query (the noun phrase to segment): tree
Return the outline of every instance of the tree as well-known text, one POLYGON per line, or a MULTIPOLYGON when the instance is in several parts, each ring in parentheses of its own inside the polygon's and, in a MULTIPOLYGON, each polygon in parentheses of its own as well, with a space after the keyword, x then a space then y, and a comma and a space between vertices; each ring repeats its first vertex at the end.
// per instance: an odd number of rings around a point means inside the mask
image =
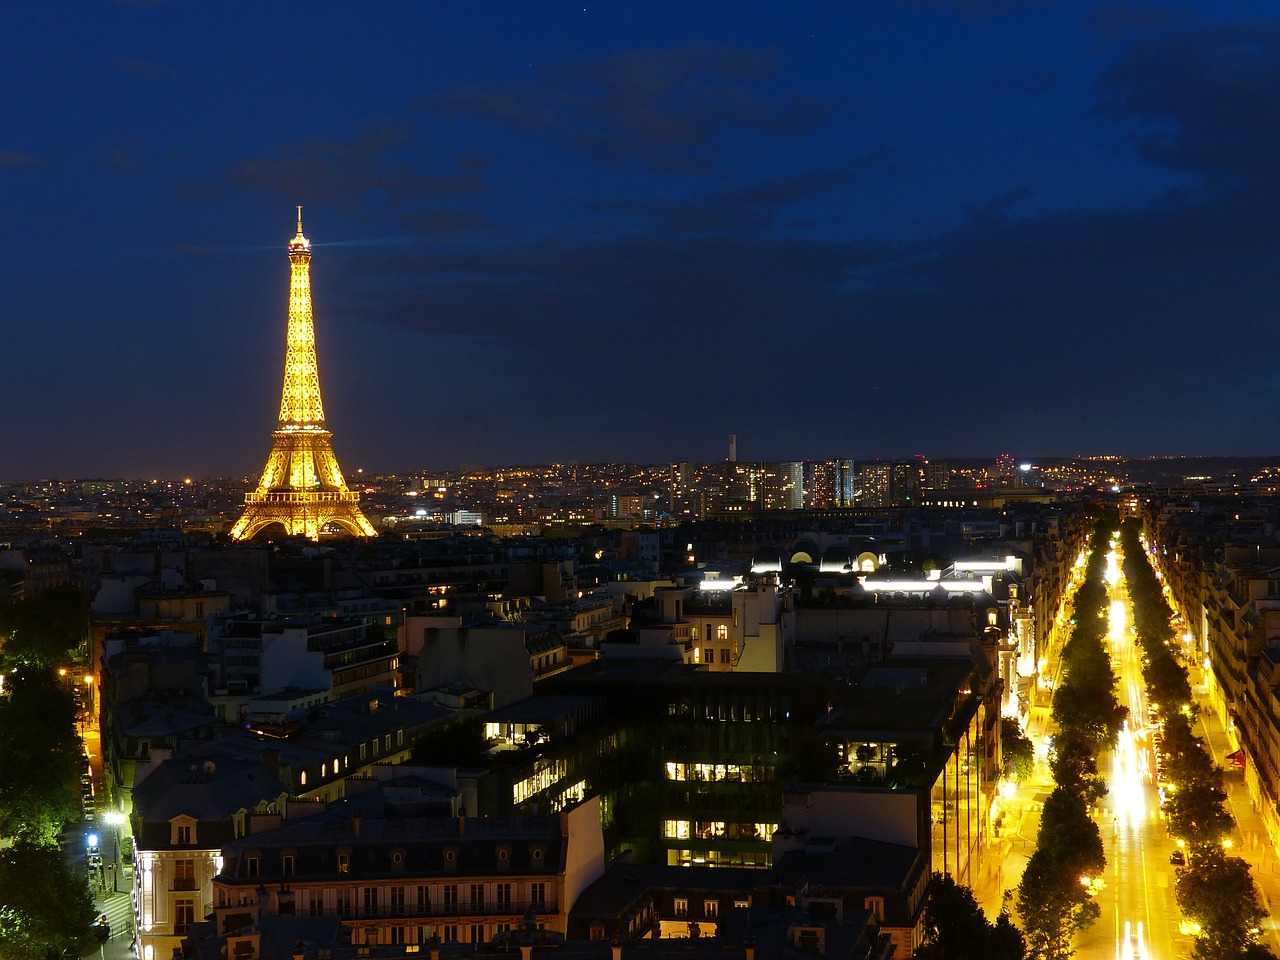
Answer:
POLYGON ((888 772, 888 779, 891 786, 925 786, 927 781, 929 752, 927 743, 917 740, 907 740, 896 744, 892 750, 892 763, 888 772))
POLYGON ((416 764, 447 766, 480 766, 485 764, 491 743, 485 738, 483 718, 473 717, 444 727, 430 730, 423 734, 414 745, 412 753, 412 762, 416 764))
POLYGON ((1080 791, 1059 785, 1046 800, 1042 812, 1037 853, 1044 855, 1049 863, 1078 883, 1081 877, 1097 877, 1104 871, 1106 862, 1103 844, 1098 826, 1089 816, 1086 798, 1080 791))
POLYGON ((1107 793, 1106 781, 1099 775, 1092 740, 1074 729, 1063 730, 1055 739, 1051 759, 1052 775, 1056 783, 1082 793, 1088 805, 1094 803, 1107 793))
POLYGON ((1038 848, 1028 862, 1018 889, 1017 908, 1026 942, 1028 956, 1037 960, 1062 960, 1072 955, 1072 941, 1076 932, 1090 926, 1101 914, 1100 908, 1078 876, 1066 872, 1058 862, 1038 848))
POLYGON ((78 779, 84 769, 83 743, 75 731, 75 706, 50 671, 36 671, 10 674, 6 677, 7 696, 0 698, 0 833, 40 843, 52 843, 65 822, 78 818, 78 779))
POLYGON ((42 960, 50 951, 81 950, 91 943, 90 927, 97 913, 84 876, 73 871, 58 848, 20 841, 13 846, 0 852, 0 955, 9 960, 42 960))
POLYGON ((1025 955, 1025 945, 1021 934, 1003 911, 994 925, 987 920, 970 888, 958 884, 949 876, 934 873, 923 917, 923 941, 912 956, 917 960, 1021 960, 1025 955))
POLYGON ((1023 734, 1021 726, 1015 718, 1002 717, 1000 738, 1002 757, 1005 762, 1006 771, 1012 772, 1015 779, 1020 782, 1030 777, 1034 772, 1035 760, 1033 743, 1023 734))
POLYGON ((32 597, 0 604, 0 636, 7 637, 3 646, 3 660, 10 665, 43 668, 53 667, 68 660, 70 655, 84 640, 88 632, 89 598, 77 585, 66 584, 38 593, 32 597))
POLYGON ((1199 924, 1201 931, 1196 938, 1193 954, 1198 960, 1224 960, 1237 958, 1245 948, 1257 942, 1259 926, 1267 914, 1259 903, 1256 889, 1250 876, 1248 863, 1239 858, 1226 856, 1220 848, 1208 847, 1194 852, 1188 866, 1180 872, 1175 897, 1184 914, 1199 924))

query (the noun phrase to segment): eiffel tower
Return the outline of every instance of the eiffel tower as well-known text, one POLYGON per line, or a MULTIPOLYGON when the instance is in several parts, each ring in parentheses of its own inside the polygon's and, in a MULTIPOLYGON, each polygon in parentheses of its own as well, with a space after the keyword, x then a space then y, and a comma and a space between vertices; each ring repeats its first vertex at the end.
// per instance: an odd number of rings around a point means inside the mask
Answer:
POLYGON ((333 523, 353 536, 374 537, 377 533, 358 507, 359 495, 348 489, 331 446, 331 432, 326 429, 319 383, 309 272, 312 245, 302 232, 302 206, 298 207, 297 235, 287 245, 291 271, 286 359, 278 426, 273 433, 272 450, 256 490, 245 495, 246 510, 231 530, 233 540, 246 540, 273 523, 283 526, 288 535, 318 540, 322 529, 333 523))

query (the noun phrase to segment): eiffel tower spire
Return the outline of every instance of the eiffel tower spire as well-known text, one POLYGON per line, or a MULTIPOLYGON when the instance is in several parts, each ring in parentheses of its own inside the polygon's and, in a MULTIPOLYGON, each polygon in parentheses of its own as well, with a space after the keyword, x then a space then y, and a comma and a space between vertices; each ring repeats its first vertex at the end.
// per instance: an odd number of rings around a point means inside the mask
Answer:
POLYGON ((231 538, 244 541, 272 524, 282 525, 288 535, 318 540, 323 527, 334 523, 353 536, 376 537, 376 531, 358 508, 359 495, 348 489, 330 443, 332 435, 326 428, 320 389, 309 273, 312 246, 303 233, 302 208, 298 207, 297 233, 287 245, 291 274, 285 363, 279 419, 268 460, 256 490, 245 495, 246 510, 232 529, 231 538))

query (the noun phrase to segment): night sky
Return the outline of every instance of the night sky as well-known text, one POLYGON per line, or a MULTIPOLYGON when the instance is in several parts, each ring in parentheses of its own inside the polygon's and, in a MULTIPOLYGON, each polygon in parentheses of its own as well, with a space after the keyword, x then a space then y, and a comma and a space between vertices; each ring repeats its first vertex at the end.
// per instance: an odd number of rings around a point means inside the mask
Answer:
POLYGON ((0 481, 86 476, 167 477, 256 474, 266 457, 279 403, 294 204, 303 204, 312 262, 322 388, 338 459, 348 473, 566 460, 718 461, 736 432, 740 459, 929 456, 1270 453, 1280 450, 1280 19, 1275 2, 1113 4, 956 0, 809 2, 263 2, 10 3, 0 43, 4 104, 0 129, 0 314, 4 321, 0 481))

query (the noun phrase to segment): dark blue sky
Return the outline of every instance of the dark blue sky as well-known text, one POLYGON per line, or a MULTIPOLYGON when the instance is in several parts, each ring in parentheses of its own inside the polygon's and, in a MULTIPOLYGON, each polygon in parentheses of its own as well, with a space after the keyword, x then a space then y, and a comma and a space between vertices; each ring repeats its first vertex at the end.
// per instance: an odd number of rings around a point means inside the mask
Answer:
POLYGON ((5 324, 0 480, 96 475, 165 476, 256 473, 265 459, 278 406, 294 203, 306 205, 325 409, 347 472, 574 459, 717 460, 734 432, 742 459, 1091 453, 1275 453, 1280 384, 1280 20, 1273 2, 1127 4, 1002 0, 823 2, 254 3, 98 2, 12 5, 0 45, 5 104, 0 132, 0 312, 5 324))

